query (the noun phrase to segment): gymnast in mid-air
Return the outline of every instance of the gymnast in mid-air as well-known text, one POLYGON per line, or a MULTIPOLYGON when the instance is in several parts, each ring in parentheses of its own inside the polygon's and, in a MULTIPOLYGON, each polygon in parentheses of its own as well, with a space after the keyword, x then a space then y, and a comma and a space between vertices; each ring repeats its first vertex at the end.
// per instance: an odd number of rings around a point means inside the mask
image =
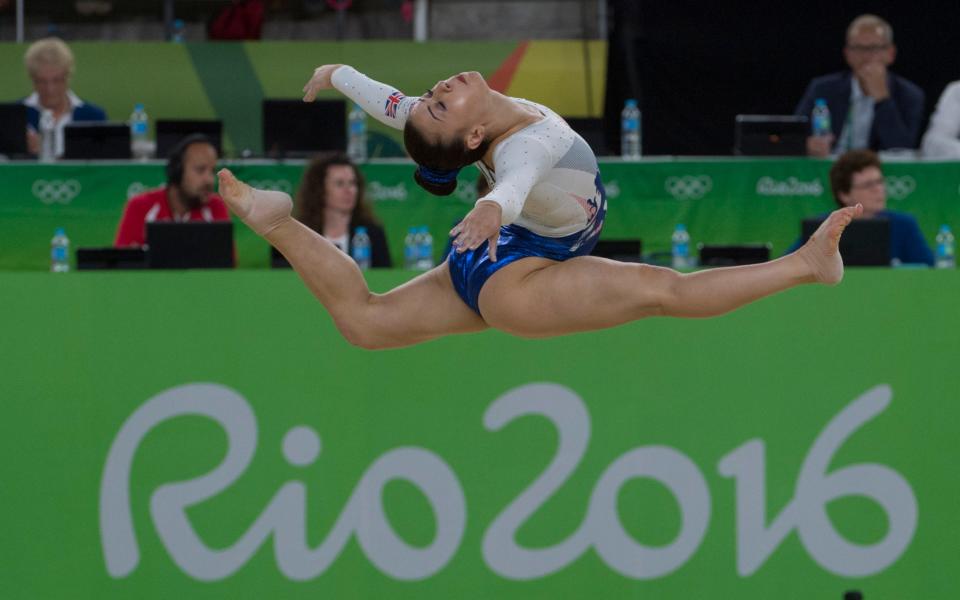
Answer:
POLYGON ((316 69, 304 88, 304 101, 313 101, 319 91, 334 87, 381 122, 402 131, 406 149, 417 165, 415 180, 432 194, 445 195, 456 189, 458 170, 474 163, 490 183, 490 190, 452 230, 453 250, 444 263, 384 294, 371 293, 356 263, 329 241, 291 217, 291 199, 286 193, 253 189, 224 168, 219 174, 220 192, 230 207, 247 225, 278 249, 329 313, 347 341, 362 348, 377 349, 412 345, 445 335, 480 331, 490 327, 521 337, 538 338, 606 328, 651 316, 698 318, 720 315, 776 292, 807 283, 837 284, 844 274, 838 244, 844 228, 862 211, 861 205, 834 210, 800 250, 767 263, 682 273, 659 266, 617 262, 589 255, 599 237, 606 211, 606 199, 595 155, 581 137, 548 107, 493 91, 478 72, 464 72, 439 82, 420 97, 409 97, 344 65, 325 65, 316 69))

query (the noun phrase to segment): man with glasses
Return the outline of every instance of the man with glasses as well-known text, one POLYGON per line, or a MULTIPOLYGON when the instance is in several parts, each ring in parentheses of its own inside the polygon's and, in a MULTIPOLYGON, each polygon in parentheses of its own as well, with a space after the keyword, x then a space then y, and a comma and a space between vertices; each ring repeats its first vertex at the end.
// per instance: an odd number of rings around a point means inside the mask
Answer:
MULTIPOLYGON (((880 160, 876 154, 869 150, 854 150, 841 155, 832 166, 829 173, 830 186, 836 203, 839 207, 862 205, 864 210, 858 218, 881 218, 890 221, 890 256, 893 263, 934 265, 934 257, 926 242, 915 218, 910 214, 888 210, 886 206, 886 188, 880 160)), ((786 251, 787 255, 799 248, 805 240, 801 237, 786 251)))
POLYGON ((826 157, 833 152, 840 153, 850 150, 868 148, 874 150, 909 149, 916 148, 924 107, 924 92, 911 82, 889 71, 889 67, 894 61, 896 54, 891 25, 878 16, 867 14, 855 18, 847 30, 844 54, 849 70, 818 77, 812 80, 795 111, 796 115, 810 116, 816 100, 823 97, 831 112, 832 135, 810 136, 807 141, 807 151, 810 156, 826 157))

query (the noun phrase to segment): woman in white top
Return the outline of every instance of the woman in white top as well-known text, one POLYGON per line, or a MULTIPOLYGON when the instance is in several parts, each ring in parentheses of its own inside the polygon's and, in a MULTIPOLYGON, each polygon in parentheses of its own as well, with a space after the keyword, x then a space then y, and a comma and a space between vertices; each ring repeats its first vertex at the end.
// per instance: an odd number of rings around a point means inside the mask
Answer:
POLYGON ((419 165, 414 178, 433 193, 450 193, 456 186, 456 172, 474 162, 491 182, 491 189, 451 232, 455 248, 447 262, 384 294, 371 293, 355 263, 326 240, 290 217, 290 197, 280 192, 256 190, 239 181, 226 169, 220 171, 220 193, 241 219, 281 251, 331 315, 342 334, 352 344, 371 349, 406 346, 449 334, 473 332, 492 327, 522 337, 544 337, 610 327, 649 316, 706 317, 723 314, 757 299, 803 283, 838 283, 844 272, 837 246, 844 227, 863 209, 858 206, 835 210, 806 245, 795 253, 767 263, 682 274, 666 268, 642 264, 622 263, 587 255, 598 237, 605 211, 605 197, 593 155, 579 137, 550 109, 492 91, 478 72, 462 73, 441 81, 421 97, 408 97, 341 64, 318 67, 304 89, 306 101, 312 101, 319 90, 335 87, 381 121, 403 130, 407 150, 419 165))

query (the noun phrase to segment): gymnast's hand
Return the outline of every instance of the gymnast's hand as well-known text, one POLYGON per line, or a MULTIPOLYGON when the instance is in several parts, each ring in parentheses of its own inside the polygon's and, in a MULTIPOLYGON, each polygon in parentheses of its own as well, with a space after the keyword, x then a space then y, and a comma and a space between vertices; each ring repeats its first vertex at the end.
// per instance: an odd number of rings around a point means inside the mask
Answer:
POLYGON ((335 70, 344 65, 338 64, 322 65, 315 69, 312 77, 303 88, 304 95, 303 102, 310 102, 314 101, 318 92, 322 90, 331 89, 332 85, 331 79, 335 70))
POLYGON ((461 253, 478 248, 484 241, 488 241, 488 251, 491 261, 495 262, 502 215, 502 210, 499 204, 491 200, 481 200, 476 205, 449 233, 453 238, 453 246, 457 253, 461 253))

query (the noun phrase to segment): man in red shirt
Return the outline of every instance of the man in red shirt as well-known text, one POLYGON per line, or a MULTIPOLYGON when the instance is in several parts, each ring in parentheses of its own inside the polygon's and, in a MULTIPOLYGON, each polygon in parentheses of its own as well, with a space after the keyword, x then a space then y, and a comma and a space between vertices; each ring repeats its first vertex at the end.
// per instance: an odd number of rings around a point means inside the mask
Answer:
POLYGON ((118 227, 115 247, 142 246, 146 243, 146 223, 160 221, 225 221, 230 219, 227 207, 221 197, 214 193, 214 173, 218 157, 215 145, 203 135, 192 135, 183 139, 172 151, 166 169, 167 183, 165 187, 138 195, 128 201, 118 227))

